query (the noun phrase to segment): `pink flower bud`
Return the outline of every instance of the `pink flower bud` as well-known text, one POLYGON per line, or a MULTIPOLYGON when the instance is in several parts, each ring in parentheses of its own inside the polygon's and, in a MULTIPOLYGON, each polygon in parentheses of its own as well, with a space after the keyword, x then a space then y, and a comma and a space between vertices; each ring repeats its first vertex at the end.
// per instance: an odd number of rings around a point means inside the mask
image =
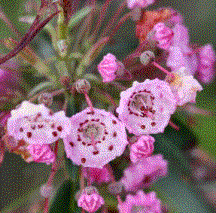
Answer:
POLYGON ((56 157, 55 156, 54 152, 51 150, 50 145, 38 145, 32 144, 28 146, 27 149, 29 152, 31 156, 32 160, 38 163, 46 163, 48 165, 54 162, 56 157))
POLYGON ((90 187, 88 187, 84 189, 80 197, 79 198, 78 202, 78 206, 83 208, 85 210, 90 213, 93 213, 97 211, 104 203, 104 199, 98 194, 97 190, 92 187, 91 186, 91 190, 87 189, 90 187))
POLYGON ((53 191, 53 187, 51 186, 47 186, 49 185, 45 184, 41 186, 40 189, 40 193, 42 197, 48 198, 52 195, 53 191))
POLYGON ((117 76, 117 72, 119 68, 119 64, 115 56, 110 53, 103 57, 103 59, 98 66, 99 73, 100 73, 103 79, 103 82, 110 82, 114 80, 117 76))
POLYGON ((90 179, 91 183, 95 182, 100 184, 105 182, 109 182, 111 179, 110 174, 107 168, 105 167, 101 168, 103 169, 93 168, 88 168, 84 167, 83 170, 84 168, 84 176, 87 178, 89 178, 90 175, 90 179))
POLYGON ((155 32, 154 39, 155 40, 158 42, 158 47, 162 48, 160 49, 165 49, 165 50, 169 49, 169 48, 171 45, 172 39, 174 34, 172 30, 168 27, 165 27, 167 26, 163 23, 161 22, 157 24, 154 27, 155 32))
POLYGON ((141 7, 139 8, 144 8, 148 6, 149 6, 149 5, 154 3, 154 0, 127 0, 127 4, 129 9, 137 8, 141 7))
POLYGON ((133 163, 135 163, 142 159, 146 158, 147 157, 151 156, 154 150, 154 145, 152 144, 156 141, 155 140, 152 136, 146 135, 144 135, 140 137, 136 143, 132 144, 131 148, 130 149, 130 158, 133 163))

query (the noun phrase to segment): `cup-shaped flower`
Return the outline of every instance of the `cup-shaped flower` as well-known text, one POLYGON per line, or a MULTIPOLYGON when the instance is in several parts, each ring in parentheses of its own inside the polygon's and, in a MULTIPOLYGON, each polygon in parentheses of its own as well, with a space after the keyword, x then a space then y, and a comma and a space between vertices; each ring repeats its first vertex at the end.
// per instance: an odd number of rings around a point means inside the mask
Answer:
POLYGON ((147 194, 146 194, 141 190, 134 195, 127 195, 126 200, 120 204, 118 206, 119 212, 122 213, 139 213, 143 212, 148 213, 161 213, 161 201, 156 197, 156 193, 155 192, 151 192, 147 194))
POLYGON ((122 64, 120 63, 119 62, 113 54, 109 53, 107 55, 103 57, 103 59, 98 65, 98 70, 102 77, 103 78, 103 82, 110 82, 114 80, 118 75, 118 71, 121 71, 122 69, 122 64))
POLYGON ((199 56, 199 63, 197 76, 200 81, 206 84, 211 83, 213 80, 215 76, 215 72, 214 65, 216 58, 216 57, 215 53, 211 44, 208 44, 204 46, 200 49, 199 56))
POLYGON ((52 163, 54 163, 56 157, 49 144, 37 145, 39 144, 31 144, 27 146, 27 149, 31 156, 31 158, 34 162, 41 163, 46 163, 48 165, 52 163))
POLYGON ((83 208, 85 210, 90 213, 93 213, 97 211, 104 203, 104 200, 98 193, 96 189, 95 191, 93 187, 91 187, 93 189, 88 189, 89 187, 88 187, 84 189, 78 200, 78 206, 83 208))
POLYGON ((150 5, 151 4, 153 4, 155 0, 127 0, 127 5, 129 9, 133 9, 138 7, 139 8, 144 8, 150 5))
POLYGON ((142 83, 134 82, 132 87, 121 93, 120 104, 116 111, 119 113, 119 118, 125 125, 129 132, 137 135, 148 134, 155 134, 163 132, 165 128, 168 124, 171 114, 175 113, 176 105, 176 100, 170 88, 168 83, 158 79, 151 80, 147 79, 142 83))
POLYGON ((197 91, 201 91, 203 89, 202 87, 196 79, 191 75, 187 75, 188 72, 187 72, 185 67, 183 67, 178 70, 174 72, 173 71, 174 79, 174 80, 170 82, 170 87, 177 100, 177 104, 180 106, 184 105, 186 103, 190 102, 195 103, 197 91))
POLYGON ((160 22, 156 24, 153 29, 155 32, 154 37, 154 41, 155 39, 158 43, 158 47, 162 49, 168 50, 170 47, 172 43, 172 39, 174 34, 171 28, 167 27, 166 26, 164 23, 160 22))
POLYGON ((13 136, 17 140, 24 140, 28 144, 48 144, 52 143, 56 141, 60 138, 66 137, 66 135, 70 133, 70 120, 65 115, 65 111, 60 111, 56 113, 51 113, 49 109, 42 104, 36 105, 28 101, 23 101, 16 109, 11 111, 11 116, 8 120, 7 125, 7 131, 8 135, 13 136))
POLYGON ((109 172, 107 168, 108 167, 103 167, 102 169, 96 168, 89 168, 85 167, 83 168, 84 170, 84 175, 85 177, 90 179, 91 184, 95 182, 96 182, 97 184, 106 183, 110 181, 111 181, 111 177, 109 172))
POLYGON ((90 108, 86 108, 86 109, 70 118, 71 123, 72 127, 71 130, 70 135, 65 138, 64 139, 65 150, 68 158, 70 158, 75 164, 82 165, 85 167, 101 168, 112 160, 121 155, 124 151, 127 144, 128 144, 126 132, 124 124, 120 121, 112 114, 103 110, 94 108, 93 113, 90 108))
POLYGON ((130 166, 124 171, 124 175, 120 181, 123 184, 126 191, 132 191, 134 192, 142 188, 147 188, 151 186, 158 178, 163 177, 167 175, 168 166, 166 165, 168 164, 166 160, 164 160, 162 155, 158 154, 144 159, 130 166))
POLYGON ((140 137, 137 142, 131 145, 130 150, 130 158, 133 163, 135 163, 145 158, 150 157, 154 150, 154 145, 155 139, 151 136, 148 135, 144 135, 140 137))

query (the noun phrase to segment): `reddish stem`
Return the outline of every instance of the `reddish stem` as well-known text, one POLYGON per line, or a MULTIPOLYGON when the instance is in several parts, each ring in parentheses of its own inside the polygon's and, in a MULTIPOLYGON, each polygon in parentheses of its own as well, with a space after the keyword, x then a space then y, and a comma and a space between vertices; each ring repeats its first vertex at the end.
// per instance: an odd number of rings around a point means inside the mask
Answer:
POLYGON ((161 66, 157 63, 153 61, 152 64, 165 73, 171 77, 174 77, 174 75, 161 66))
POLYGON ((90 98, 89 99, 88 93, 84 92, 86 93, 84 93, 86 101, 91 110, 91 112, 94 112, 93 105, 90 98))
MULTIPOLYGON (((54 177, 57 171, 57 170, 56 166, 57 167, 56 163, 57 161, 58 145, 58 141, 56 141, 54 151, 56 157, 55 161, 52 165, 51 172, 50 176, 47 182, 47 187, 50 187, 52 185, 54 177)), ((44 213, 48 213, 49 211, 49 198, 45 198, 45 200, 44 213)))

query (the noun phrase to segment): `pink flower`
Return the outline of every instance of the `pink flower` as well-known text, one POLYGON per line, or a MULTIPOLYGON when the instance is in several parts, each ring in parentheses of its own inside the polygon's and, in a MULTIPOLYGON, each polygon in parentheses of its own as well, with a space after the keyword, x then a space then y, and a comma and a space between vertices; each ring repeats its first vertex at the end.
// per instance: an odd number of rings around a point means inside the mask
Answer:
POLYGON ((133 163, 139 162, 138 161, 148 157, 153 153, 154 149, 154 145, 155 139, 152 137, 148 135, 144 135, 140 137, 137 142, 131 145, 130 152, 130 158, 133 163))
POLYGON ((165 128, 168 124, 171 114, 175 113, 176 105, 176 100, 167 82, 165 82, 158 79, 151 80, 147 79, 142 83, 134 82, 132 87, 121 93, 120 104, 116 111, 119 113, 119 118, 125 125, 129 132, 136 135, 149 134, 155 134, 163 132, 165 128))
POLYGON ((65 112, 62 111, 52 114, 49 109, 42 104, 36 105, 28 101, 23 101, 16 109, 11 111, 11 116, 8 120, 7 127, 8 134, 13 137, 17 140, 23 140, 29 144, 48 144, 52 143, 56 141, 60 138, 66 137, 66 136, 70 131, 70 120, 65 116, 65 112))
POLYGON ((90 179, 91 185, 94 181, 95 182, 99 184, 106 182, 106 183, 110 181, 111 181, 110 173, 109 172, 107 168, 105 167, 101 168, 103 169, 93 168, 88 168, 84 167, 84 176, 87 178, 89 178, 90 175, 90 179))
POLYGON ((103 79, 103 82, 110 82, 114 80, 117 76, 117 72, 119 68, 119 64, 115 56, 110 53, 103 57, 103 59, 98 66, 99 73, 100 73, 103 79))
POLYGON ((148 213, 161 213, 161 201, 156 197, 156 193, 155 192, 151 192, 147 194, 146 194, 141 190, 134 195, 134 196, 129 194, 128 196, 127 194, 126 200, 122 203, 118 205, 119 213, 139 213, 143 212, 148 213))
POLYGON ((140 8, 138 7, 143 8, 144 8, 148 6, 149 6, 149 5, 154 3, 154 0, 127 0, 127 4, 129 9, 140 8))
POLYGON ((84 189, 81 195, 78 200, 78 206, 83 208, 85 210, 90 213, 93 213, 97 211, 104 203, 104 199, 98 194, 97 190, 94 190, 94 189, 92 186, 90 190, 87 189, 90 187, 86 187, 88 188, 84 189))
POLYGON ((186 103, 190 102, 194 103, 196 98, 197 91, 201 91, 203 89, 202 87, 196 79, 191 75, 187 75, 188 72, 187 72, 185 67, 183 67, 178 70, 174 72, 173 73, 175 77, 175 79, 170 83, 170 87, 173 93, 178 101, 177 104, 180 106, 184 105, 186 103))
POLYGON ((126 132, 124 124, 120 121, 112 114, 103 110, 94 108, 94 112, 91 112, 90 108, 86 108, 86 109, 70 118, 72 126, 71 130, 70 135, 65 138, 64 139, 65 150, 68 158, 70 158, 74 163, 79 165, 81 164, 85 167, 101 168, 112 160, 121 155, 124 151, 127 144, 128 144, 126 132))
POLYGON ((198 60, 195 53, 194 55, 193 52, 191 48, 189 46, 189 38, 188 31, 186 27, 180 24, 176 24, 176 25, 173 30, 174 33, 172 45, 169 50, 169 56, 167 60, 167 65, 169 68, 170 66, 172 70, 177 70, 181 68, 182 67, 186 67, 187 71, 188 69, 188 74, 194 75, 198 67, 198 60))
POLYGON ((27 150, 29 151, 32 160, 38 163, 46 163, 48 165, 52 163, 54 163, 56 157, 53 151, 51 150, 50 145, 46 144, 44 145, 32 144, 27 146, 27 150))
POLYGON ((165 23, 160 22, 156 24, 153 29, 155 32, 154 37, 154 41, 155 39, 158 43, 158 47, 162 49, 168 50, 171 45, 173 36, 174 35, 172 29, 171 29, 164 24, 165 23))
POLYGON ((158 154, 144 159, 135 164, 133 164, 127 168, 124 172, 124 175, 120 181, 123 184, 126 191, 134 191, 134 192, 144 187, 144 188, 148 188, 149 187, 159 178, 167 175, 167 161, 163 159, 162 155, 158 154))
POLYGON ((216 55, 215 57, 215 53, 211 44, 206 44, 208 45, 203 46, 200 51, 199 54, 199 64, 197 76, 200 81, 207 84, 207 83, 211 83, 213 81, 215 74, 214 66, 216 55))

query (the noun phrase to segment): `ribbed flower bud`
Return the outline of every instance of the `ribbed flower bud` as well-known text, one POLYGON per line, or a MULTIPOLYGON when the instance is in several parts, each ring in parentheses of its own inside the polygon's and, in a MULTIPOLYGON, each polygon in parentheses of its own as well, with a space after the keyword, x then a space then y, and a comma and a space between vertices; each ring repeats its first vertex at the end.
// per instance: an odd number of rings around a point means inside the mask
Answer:
POLYGON ((155 59, 155 56, 153 52, 151 51, 147 51, 143 52, 140 56, 140 62, 145 66, 149 64, 149 63, 155 59))
POLYGON ((39 95, 38 100, 39 104, 43 104, 47 107, 51 106, 53 102, 53 98, 52 94, 48 93, 43 93, 39 95))
POLYGON ((91 88, 91 86, 89 82, 85 79, 80 79, 76 81, 75 84, 76 89, 78 93, 88 93, 91 88))

